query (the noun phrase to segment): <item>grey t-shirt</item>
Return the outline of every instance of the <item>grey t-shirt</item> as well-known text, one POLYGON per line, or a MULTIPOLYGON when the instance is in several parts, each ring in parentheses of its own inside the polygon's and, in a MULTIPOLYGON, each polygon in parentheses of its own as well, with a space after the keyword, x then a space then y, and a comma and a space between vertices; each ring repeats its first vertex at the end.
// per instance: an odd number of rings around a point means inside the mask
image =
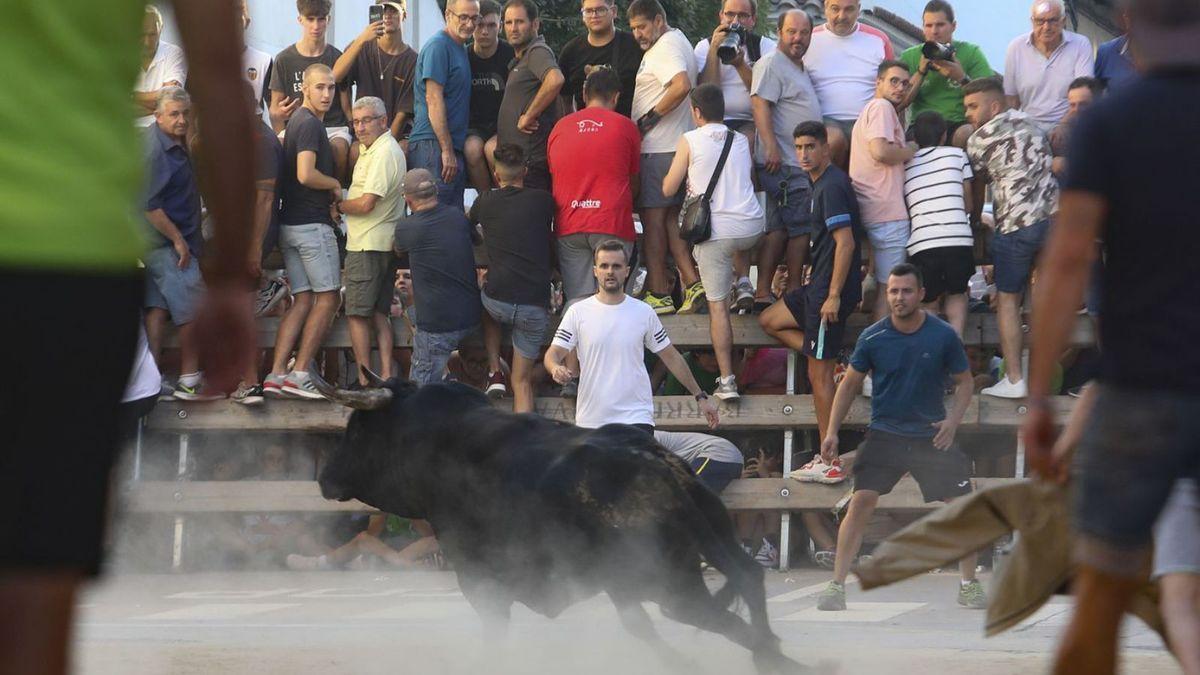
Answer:
POLYGON ((723 438, 702 433, 686 432, 671 432, 655 430, 654 435, 656 441, 671 453, 690 463, 698 458, 705 458, 718 462, 743 464, 743 457, 739 449, 731 442, 723 438))
MULTIPOLYGON (((779 51, 774 51, 757 61, 753 68, 751 94, 771 103, 773 127, 783 163, 795 167, 799 167, 794 147, 793 131, 798 124, 807 121, 822 121, 821 106, 808 72, 779 51)), ((763 143, 758 143, 755 152, 755 162, 761 164, 765 161, 766 153, 763 143)))
MULTIPOLYGON (((293 44, 281 51, 274 59, 269 86, 270 91, 279 91, 289 98, 302 99, 301 86, 305 69, 311 65, 321 63, 332 68, 343 52, 329 44, 319 57, 309 57, 301 55, 293 44)), ((328 128, 349 126, 345 113, 341 105, 340 97, 336 97, 333 104, 323 118, 323 126, 328 128)), ((344 83, 338 83, 338 94, 344 90, 344 83)))
POLYGON ((462 210, 440 204, 430 209, 415 212, 399 220, 395 228, 394 239, 397 253, 407 253, 409 257, 416 311, 416 323, 419 330, 431 333, 445 333, 473 327, 479 323, 481 309, 480 290, 477 284, 470 226, 462 210))
POLYGON ((525 149, 528 162, 545 164, 546 160, 546 145, 550 132, 561 115, 560 102, 557 96, 538 118, 538 129, 532 134, 527 134, 517 129, 518 121, 535 97, 547 73, 558 68, 555 56, 542 37, 538 36, 517 60, 509 72, 499 113, 497 132, 499 144, 513 143, 525 149))

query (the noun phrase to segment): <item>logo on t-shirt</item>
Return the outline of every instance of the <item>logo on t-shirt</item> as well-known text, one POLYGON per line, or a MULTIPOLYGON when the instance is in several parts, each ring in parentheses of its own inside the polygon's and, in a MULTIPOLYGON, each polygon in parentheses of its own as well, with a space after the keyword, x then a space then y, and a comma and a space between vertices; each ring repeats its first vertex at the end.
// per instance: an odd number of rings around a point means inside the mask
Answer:
POLYGON ((252 67, 248 67, 246 72, 247 76, 250 81, 255 81, 258 76, 258 72, 257 68, 252 67))
POLYGON ((580 133, 595 133, 604 126, 602 122, 584 119, 577 122, 580 133))
POLYGON ((585 200, 573 200, 571 203, 571 208, 588 209, 598 209, 602 208, 602 201, 594 199, 587 199, 585 200))

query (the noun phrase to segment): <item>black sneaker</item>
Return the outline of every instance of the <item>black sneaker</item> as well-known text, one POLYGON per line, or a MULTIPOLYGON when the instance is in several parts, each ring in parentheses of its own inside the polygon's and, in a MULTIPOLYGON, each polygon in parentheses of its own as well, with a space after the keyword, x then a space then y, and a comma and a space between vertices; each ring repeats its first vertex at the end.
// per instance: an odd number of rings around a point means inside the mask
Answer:
POLYGON ((247 384, 243 382, 239 386, 230 396, 233 401, 248 406, 256 406, 264 403, 264 391, 261 384, 247 384))
POLYGON ((560 392, 560 396, 565 399, 575 399, 578 395, 578 379, 574 379, 563 385, 560 392))

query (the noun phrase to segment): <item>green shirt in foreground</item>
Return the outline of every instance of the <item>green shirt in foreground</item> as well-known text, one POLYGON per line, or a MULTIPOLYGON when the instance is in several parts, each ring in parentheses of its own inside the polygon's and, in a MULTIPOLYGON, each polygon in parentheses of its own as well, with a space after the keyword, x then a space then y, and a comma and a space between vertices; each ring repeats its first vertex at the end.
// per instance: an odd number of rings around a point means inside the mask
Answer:
MULTIPOLYGON (((931 67, 924 78, 916 97, 910 107, 909 122, 922 112, 929 110, 937 111, 949 122, 965 122, 962 92, 957 83, 952 84, 942 75, 931 67)), ((974 79, 992 76, 993 72, 980 48, 972 43, 957 41, 951 42, 955 50, 955 57, 969 78, 974 79)), ((900 58, 915 76, 919 68, 923 43, 919 43, 902 52, 900 58)))
POLYGON ((133 122, 134 112, 130 94, 139 68, 139 44, 144 4, 142 0, 53 0, 16 0, 5 4, 4 19, 0 24, 0 63, 4 64, 7 95, 0 97, 0 245, 0 269, 55 270, 108 273, 134 270, 143 245, 134 211, 140 181, 142 152, 133 122))

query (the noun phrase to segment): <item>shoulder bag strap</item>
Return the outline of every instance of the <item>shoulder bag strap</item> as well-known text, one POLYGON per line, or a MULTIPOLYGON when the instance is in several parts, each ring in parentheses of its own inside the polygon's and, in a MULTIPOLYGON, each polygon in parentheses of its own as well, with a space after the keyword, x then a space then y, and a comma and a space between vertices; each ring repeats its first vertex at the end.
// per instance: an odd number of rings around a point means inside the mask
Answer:
POLYGON ((709 184, 705 193, 705 201, 710 201, 715 190, 715 188, 732 147, 735 132, 728 130, 722 151, 709 184))

